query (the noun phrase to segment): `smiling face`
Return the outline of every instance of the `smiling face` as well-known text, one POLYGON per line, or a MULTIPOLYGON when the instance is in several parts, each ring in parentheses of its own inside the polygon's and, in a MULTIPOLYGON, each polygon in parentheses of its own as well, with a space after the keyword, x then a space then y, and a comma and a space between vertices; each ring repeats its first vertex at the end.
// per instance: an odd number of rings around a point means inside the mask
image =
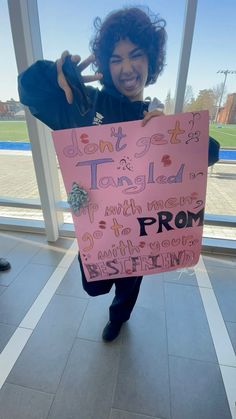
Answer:
POLYGON ((117 90, 122 94, 130 99, 130 101, 139 101, 143 100, 143 92, 147 81, 148 73, 148 60, 146 54, 141 48, 134 44, 128 39, 123 39, 116 43, 115 47, 109 61, 109 68, 112 80, 117 90))

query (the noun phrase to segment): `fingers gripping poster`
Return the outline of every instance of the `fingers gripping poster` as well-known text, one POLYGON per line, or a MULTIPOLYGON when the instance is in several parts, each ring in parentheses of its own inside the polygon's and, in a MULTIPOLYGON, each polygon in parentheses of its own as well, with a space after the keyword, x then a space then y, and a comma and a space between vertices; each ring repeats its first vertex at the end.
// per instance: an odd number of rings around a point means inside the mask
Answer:
POLYGON ((71 205, 74 224, 84 270, 88 281, 120 278, 130 276, 145 275, 192 266, 197 263, 200 255, 203 226, 208 160, 208 111, 197 112, 152 118, 145 127, 141 127, 141 121, 137 121, 71 129, 53 132, 54 143, 66 189, 71 205))

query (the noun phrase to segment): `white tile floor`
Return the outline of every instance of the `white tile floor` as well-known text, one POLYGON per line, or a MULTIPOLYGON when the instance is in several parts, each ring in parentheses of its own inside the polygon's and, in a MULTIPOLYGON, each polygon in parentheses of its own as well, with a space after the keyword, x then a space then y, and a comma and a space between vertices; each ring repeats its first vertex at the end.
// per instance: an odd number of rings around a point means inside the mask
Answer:
POLYGON ((235 419, 236 383, 236 258, 203 256, 199 264, 193 269, 149 276, 143 279, 139 297, 129 322, 125 324, 118 339, 109 345, 101 340, 101 332, 108 317, 108 309, 113 293, 96 298, 88 297, 81 286, 75 248, 68 249, 74 242, 70 239, 61 239, 51 247, 42 236, 1 232, 0 237, 0 255, 8 258, 12 265, 11 271, 0 274, 0 419, 187 419, 235 419))

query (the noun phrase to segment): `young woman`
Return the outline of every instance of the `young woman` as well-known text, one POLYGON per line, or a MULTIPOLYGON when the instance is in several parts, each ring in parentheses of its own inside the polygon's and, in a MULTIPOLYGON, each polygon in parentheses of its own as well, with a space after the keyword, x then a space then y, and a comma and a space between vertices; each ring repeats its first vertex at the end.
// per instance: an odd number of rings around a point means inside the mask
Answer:
MULTIPOLYGON (((98 17, 95 21, 96 34, 90 45, 92 55, 82 62, 78 55, 71 56, 66 50, 56 63, 48 61, 38 61, 19 76, 19 91, 21 102, 29 107, 32 114, 54 130, 94 125, 137 120, 142 120, 142 125, 146 124, 150 118, 161 115, 162 111, 152 106, 152 102, 144 101, 144 88, 156 82, 157 78, 164 68, 166 37, 165 24, 164 20, 139 8, 133 7, 119 10, 108 15, 102 23, 98 17), (82 73, 92 62, 96 71, 95 75, 82 75, 82 73), (88 82, 98 80, 102 86, 101 90, 88 85, 88 82)), ((128 320, 137 299, 142 277, 130 277, 114 280, 87 282, 84 274, 83 267, 79 257, 83 286, 89 295, 95 296, 109 292, 113 284, 115 284, 115 296, 109 310, 110 318, 103 332, 103 340, 110 341, 117 337, 124 322, 128 320)))

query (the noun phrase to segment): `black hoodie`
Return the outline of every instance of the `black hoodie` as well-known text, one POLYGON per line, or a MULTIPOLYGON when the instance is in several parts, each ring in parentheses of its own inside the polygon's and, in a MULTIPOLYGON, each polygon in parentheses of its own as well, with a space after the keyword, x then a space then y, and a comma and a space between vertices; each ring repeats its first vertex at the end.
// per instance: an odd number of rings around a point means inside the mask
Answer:
MULTIPOLYGON (((100 90, 90 86, 85 87, 79 78, 75 76, 74 71, 75 67, 68 58, 63 66, 63 71, 72 89, 74 99, 72 104, 68 103, 64 92, 59 86, 57 80, 57 69, 55 63, 47 60, 41 60, 36 62, 20 75, 18 79, 19 85, 19 94, 21 103, 29 107, 31 113, 53 130, 58 130, 100 124, 116 123, 143 119, 143 112, 148 110, 149 102, 141 101, 132 102, 126 97, 122 95, 113 87, 104 87, 100 90), (81 107, 84 101, 88 106, 81 107)), ((209 136, 209 150, 208 165, 212 165, 219 160, 219 144, 209 136)))

